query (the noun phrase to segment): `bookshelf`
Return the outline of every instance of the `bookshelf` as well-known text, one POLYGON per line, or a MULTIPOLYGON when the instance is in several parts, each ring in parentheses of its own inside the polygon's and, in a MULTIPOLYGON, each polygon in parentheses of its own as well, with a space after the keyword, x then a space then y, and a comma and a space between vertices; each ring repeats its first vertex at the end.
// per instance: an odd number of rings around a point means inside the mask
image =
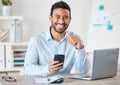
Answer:
POLYGON ((27 42, 22 42, 22 28, 23 16, 0 16, 0 75, 2 74, 6 75, 12 73, 14 74, 15 73, 21 74, 22 72, 22 68, 24 63, 24 59, 27 47, 27 42))
POLYGON ((18 72, 18 74, 22 74, 22 69, 24 62, 25 55, 27 47, 27 42, 13 43, 7 42, 3 42, 1 43, 0 44, 0 52, 1 50, 0 54, 2 52, 4 52, 4 54, 0 55, 1 57, 0 56, 0 61, 4 62, 2 63, 0 63, 1 64, 0 67, 0 74, 3 73, 8 74, 12 72, 18 72))

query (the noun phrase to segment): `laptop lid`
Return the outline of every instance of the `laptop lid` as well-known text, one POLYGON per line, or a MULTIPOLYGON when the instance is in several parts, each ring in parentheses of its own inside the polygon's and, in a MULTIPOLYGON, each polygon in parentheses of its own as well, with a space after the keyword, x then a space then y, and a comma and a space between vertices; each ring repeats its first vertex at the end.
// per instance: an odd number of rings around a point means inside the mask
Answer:
POLYGON ((99 50, 94 50, 93 62, 92 71, 91 79, 93 80, 94 79, 104 78, 109 77, 115 76, 117 73, 117 66, 118 62, 119 48, 113 48, 109 49, 105 49, 99 50))

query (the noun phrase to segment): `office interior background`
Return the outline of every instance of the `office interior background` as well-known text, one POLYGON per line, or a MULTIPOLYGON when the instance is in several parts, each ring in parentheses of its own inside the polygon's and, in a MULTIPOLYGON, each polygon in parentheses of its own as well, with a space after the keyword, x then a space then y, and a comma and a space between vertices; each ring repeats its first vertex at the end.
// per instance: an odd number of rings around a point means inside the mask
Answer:
MULTIPOLYGON (((120 37, 119 39, 120 33, 120 4, 119 6, 120 0, 62 0, 66 2, 71 6, 72 19, 70 24, 68 30, 72 31, 81 36, 84 41, 86 46, 86 50, 89 52, 93 51, 95 49, 114 48, 120 48, 120 37)), ((23 16, 22 29, 22 42, 28 42, 31 37, 35 34, 39 32, 45 31, 49 28, 51 23, 50 23, 49 19, 50 9, 52 4, 61 0, 12 0, 13 3, 12 8, 12 16, 23 16)), ((3 27, 1 28, 8 28, 6 24, 5 24, 1 26, 3 27)), ((4 23, 0 21, 0 24, 4 23)), ((0 8, 0 13, 1 13, 1 9, 0 8)), ((119 58, 119 62, 120 64, 120 60, 119 58)), ((1 8, 2 7, 0 3, 1 8)))

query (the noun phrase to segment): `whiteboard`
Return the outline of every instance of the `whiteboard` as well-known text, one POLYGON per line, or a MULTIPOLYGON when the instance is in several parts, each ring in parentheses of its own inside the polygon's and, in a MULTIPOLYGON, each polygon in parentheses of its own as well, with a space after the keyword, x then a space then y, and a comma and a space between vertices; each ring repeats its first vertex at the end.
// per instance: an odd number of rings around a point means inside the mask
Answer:
POLYGON ((86 45, 87 51, 93 51, 95 49, 113 48, 119 47, 120 49, 120 3, 119 5, 120 1, 120 0, 93 0, 92 4, 91 15, 88 29, 87 40, 87 47, 86 45))

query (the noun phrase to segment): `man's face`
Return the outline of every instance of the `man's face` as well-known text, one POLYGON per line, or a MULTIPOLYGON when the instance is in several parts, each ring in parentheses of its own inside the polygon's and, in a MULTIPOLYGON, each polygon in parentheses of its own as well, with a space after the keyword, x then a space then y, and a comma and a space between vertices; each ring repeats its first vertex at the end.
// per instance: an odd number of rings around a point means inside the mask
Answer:
POLYGON ((51 29, 52 28, 58 33, 64 33, 65 31, 69 25, 71 19, 69 10, 61 8, 56 8, 58 9, 54 9, 53 12, 52 16, 50 16, 51 25, 51 29))

